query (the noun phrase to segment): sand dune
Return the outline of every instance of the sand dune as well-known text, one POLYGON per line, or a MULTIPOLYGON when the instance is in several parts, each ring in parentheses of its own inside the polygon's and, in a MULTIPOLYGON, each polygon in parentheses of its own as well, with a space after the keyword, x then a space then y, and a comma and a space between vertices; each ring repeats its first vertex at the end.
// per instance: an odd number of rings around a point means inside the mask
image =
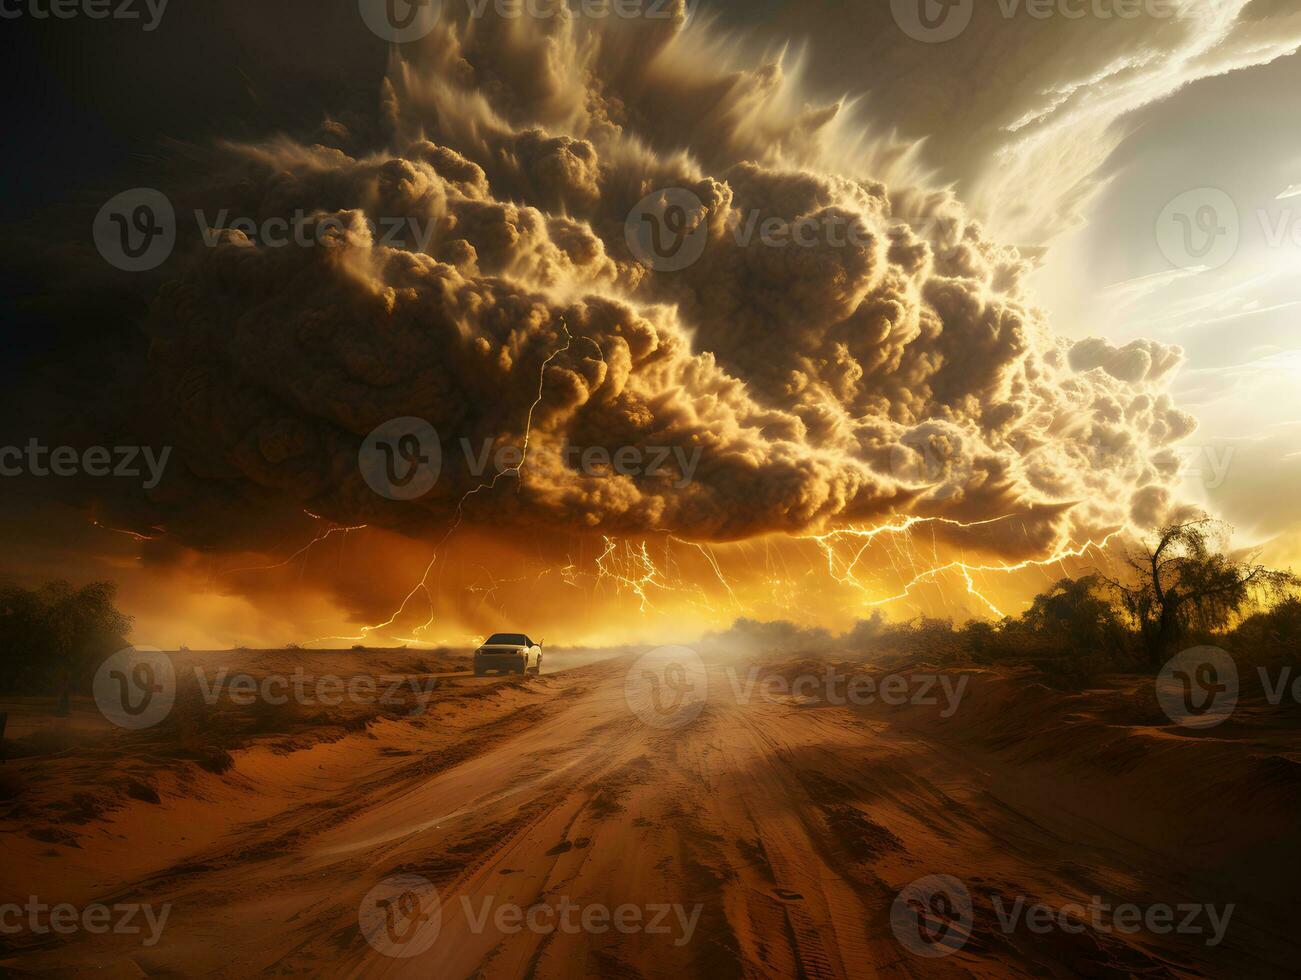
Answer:
POLYGON ((1289 918, 1299 790, 1296 718, 1252 709, 1209 733, 1176 728, 1157 710, 1149 681, 1120 679, 1105 689, 1069 696, 1007 671, 940 673, 962 696, 959 711, 937 704, 843 704, 816 686, 791 693, 762 679, 825 675, 823 661, 709 663, 695 715, 676 728, 645 724, 626 698, 631 658, 622 657, 532 678, 478 679, 447 669, 429 694, 360 720, 335 717, 242 739, 223 768, 105 730, 96 743, 13 759, 6 766, 0 901, 171 903, 160 940, 146 947, 138 935, 5 935, 2 967, 15 975, 249 975, 254 972, 341 976, 537 977, 1199 976, 1288 976, 1297 950, 1289 918), (998 917, 1017 901, 1060 909, 1096 897, 1115 903, 1235 906, 1221 942, 1208 946, 1206 933, 1005 928, 998 917), (930 875, 951 875, 969 890, 972 916, 951 956, 919 956, 892 926, 892 908, 905 885, 930 875), (418 884, 391 897, 388 939, 373 934, 376 886, 395 876, 418 884))

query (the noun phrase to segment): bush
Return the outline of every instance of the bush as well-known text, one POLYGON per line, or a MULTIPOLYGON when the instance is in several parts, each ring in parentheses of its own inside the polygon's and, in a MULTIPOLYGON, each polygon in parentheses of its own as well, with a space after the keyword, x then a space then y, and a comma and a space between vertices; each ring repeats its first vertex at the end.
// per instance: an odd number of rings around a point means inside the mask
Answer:
POLYGON ((1256 613, 1243 620, 1222 642, 1225 647, 1251 663, 1272 666, 1290 666, 1301 669, 1301 600, 1291 597, 1269 610, 1256 613))
POLYGON ((55 581, 33 590, 13 586, 0 589, 0 690, 17 693, 60 694, 65 700, 71 690, 87 690, 98 662, 125 646, 132 619, 113 606, 117 587, 110 582, 95 582, 76 590, 64 581, 55 581))

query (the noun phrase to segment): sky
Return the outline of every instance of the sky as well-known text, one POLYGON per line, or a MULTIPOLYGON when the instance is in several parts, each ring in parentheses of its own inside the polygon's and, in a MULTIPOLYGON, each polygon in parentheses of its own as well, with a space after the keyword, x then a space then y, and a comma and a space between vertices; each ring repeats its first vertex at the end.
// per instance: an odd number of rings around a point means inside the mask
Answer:
MULTIPOLYGON (((900 43, 888 4, 769 4, 768 44, 795 43, 808 76, 828 92, 865 93, 866 112, 910 138, 926 141, 920 159, 977 205, 980 216, 1010 242, 1047 248, 1032 286, 1057 332, 1069 337, 1104 337, 1119 346, 1147 337, 1183 347, 1186 360, 1173 386, 1180 404, 1199 418, 1198 434, 1186 442, 1189 496, 1204 500, 1254 542, 1285 534, 1301 520, 1301 470, 1295 305, 1301 294, 1301 203, 1295 195, 1301 163, 1301 60, 1296 55, 1301 13, 1292 4, 1230 1, 1140 6, 1140 16, 1033 17, 1023 5, 1008 19, 1004 3, 975 4, 968 28, 943 43, 900 43), (1183 195, 1210 197, 1237 220, 1236 248, 1205 263, 1163 250, 1158 230, 1164 208, 1183 195), (1029 202, 1008 221, 1004 201, 1029 202), (981 80, 964 87, 958 77, 981 80)), ((738 3, 726 16, 743 25, 751 5, 738 3)), ((1056 9, 1113 11, 1113 5, 1067 4, 1056 9)))
POLYGON ((171 447, 159 481, 18 473, 0 482, 6 581, 115 579, 140 642, 161 646, 464 642, 506 627, 581 643, 690 638, 740 617, 789 619, 841 631, 874 614, 996 618, 1017 612, 1057 576, 1113 569, 1121 548, 1155 524, 1202 510, 1223 517, 1273 562, 1301 562, 1301 359, 1291 326, 1301 251, 1300 13, 1287 4, 1214 0, 1025 7, 1017 3, 666 2, 667 18, 471 17, 447 8, 419 39, 391 47, 350 2, 324 4, 230 5, 214 20, 178 7, 150 31, 108 21, 31 24, 12 79, 44 81, 7 121, 31 149, 5 162, 14 196, 6 204, 6 445, 171 447), (177 213, 177 245, 157 269, 129 273, 107 261, 89 231, 120 194, 154 187, 177 213), (440 473, 415 497, 374 483, 408 444, 382 426, 417 417, 439 436, 440 473), (331 247, 268 247, 266 219, 339 215, 331 247), (696 255, 674 269, 635 228, 672 232, 669 207, 682 201, 696 255), (766 217, 787 228, 857 232, 805 248, 752 233, 766 217), (581 462, 590 448, 627 451, 636 473, 581 462), (401 219, 399 248, 377 240, 401 219))

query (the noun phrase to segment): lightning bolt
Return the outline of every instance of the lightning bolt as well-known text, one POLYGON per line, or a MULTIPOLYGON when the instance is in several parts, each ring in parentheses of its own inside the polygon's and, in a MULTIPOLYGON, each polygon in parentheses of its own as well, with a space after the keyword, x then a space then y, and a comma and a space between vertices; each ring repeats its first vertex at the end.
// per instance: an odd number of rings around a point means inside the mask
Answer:
MULTIPOLYGON (((466 592, 480 596, 480 604, 485 605, 495 602, 498 588, 505 584, 522 582, 526 580, 529 576, 518 576, 510 578, 498 578, 485 566, 481 564, 475 564, 489 580, 489 585, 483 586, 476 583, 466 586, 466 592)), ((501 612, 499 606, 496 611, 501 612)))
MULTIPOLYGON (((716 615, 719 611, 701 584, 686 580, 681 564, 673 552, 671 544, 675 543, 696 549, 730 597, 735 608, 742 611, 746 608, 737 595, 712 549, 697 542, 685 541, 665 532, 664 557, 658 562, 652 555, 649 543, 645 538, 639 543, 603 535, 604 550, 595 559, 595 587, 599 588, 604 581, 612 582, 616 595, 628 591, 638 598, 640 611, 645 612, 653 608, 652 591, 685 595, 691 604, 716 615)), ((572 565, 561 570, 563 575, 572 565)))
POLYGON ((979 521, 965 522, 944 518, 908 515, 892 522, 868 529, 854 527, 837 529, 823 534, 796 536, 801 540, 812 540, 818 543, 826 555, 828 572, 836 582, 861 589, 862 585, 853 575, 853 569, 872 545, 876 538, 884 534, 908 537, 913 528, 919 525, 937 524, 964 529, 969 529, 992 524, 1009 519, 1015 515, 1007 515, 979 521), (845 538, 862 542, 849 561, 845 562, 841 570, 836 567, 838 556, 834 547, 834 542, 845 538))
MULTIPOLYGON (((127 529, 118 528, 106 525, 96 520, 92 520, 91 524, 96 527, 115 533, 131 537, 138 542, 150 541, 155 539, 155 535, 148 535, 127 529)), ((162 533, 162 528, 155 526, 150 529, 162 533)))
POLYGON ((500 479, 510 473, 518 479, 528 459, 534 414, 544 396, 546 370, 555 358, 570 350, 577 339, 585 340, 593 346, 604 364, 603 352, 595 340, 582 334, 576 339, 568 328, 567 321, 562 317, 559 322, 565 336, 565 343, 550 353, 540 366, 536 394, 528 410, 525 420, 520 460, 516 465, 497 472, 490 481, 480 484, 462 495, 457 504, 452 522, 435 547, 434 552, 421 577, 403 599, 399 606, 388 619, 382 622, 362 627, 359 635, 354 637, 339 636, 325 637, 307 642, 318 642, 326 640, 363 640, 373 633, 391 626, 404 612, 414 597, 422 591, 426 597, 429 611, 428 619, 413 630, 413 638, 432 627, 436 613, 433 593, 430 588, 429 580, 444 546, 460 526, 464 517, 464 509, 468 500, 482 491, 494 489, 500 479))
POLYGON ((663 580, 663 574, 650 556, 645 540, 639 547, 632 547, 627 541, 623 541, 623 556, 618 555, 619 541, 603 535, 605 550, 596 560, 598 583, 607 578, 613 581, 617 593, 627 588, 640 598, 640 611, 644 612, 653 606, 646 590, 652 588, 667 590, 670 586, 663 580))
POLYGON ((969 564, 963 561, 952 561, 927 570, 915 576, 899 594, 868 602, 867 606, 877 606, 907 598, 915 587, 925 581, 933 579, 945 571, 956 570, 960 572, 964 580, 968 593, 981 601, 998 619, 1006 615, 1001 609, 977 589, 971 576, 971 572, 986 573, 1010 573, 1037 567, 1046 567, 1063 561, 1069 558, 1080 558, 1092 549, 1102 550, 1116 537, 1124 532, 1127 528, 1121 527, 1107 535, 1099 542, 1088 541, 1077 547, 1066 547, 1043 559, 1028 559, 1018 563, 993 565, 969 564))
MULTIPOLYGON (((558 573, 561 577, 562 581, 566 586, 574 588, 579 588, 577 577, 580 574, 571 558, 567 556, 566 564, 557 569, 558 573)), ((545 574, 548 569, 542 573, 545 574)))
MULTIPOLYGON (((318 544, 339 533, 346 535, 350 532, 366 529, 369 525, 362 524, 349 526, 335 525, 313 539, 282 561, 266 565, 241 567, 227 570, 218 574, 223 576, 246 572, 270 570, 287 566, 293 562, 299 557, 305 555, 318 544)), ((316 521, 325 520, 321 516, 305 510, 302 512, 316 521)))
MULTIPOLYGON (((556 357, 570 350, 575 339, 570 333, 566 321, 562 318, 560 324, 565 333, 566 343, 552 352, 543 362, 540 369, 536 396, 530 406, 525 421, 520 462, 515 466, 504 469, 495 474, 489 483, 481 483, 461 497, 456 508, 455 519, 439 546, 446 541, 459 526, 463 518, 463 509, 467 500, 481 491, 494 489, 499 479, 508 474, 519 477, 528 457, 534 412, 544 397, 545 375, 547 368, 556 357)), ((588 340, 601 354, 600 347, 591 338, 581 335, 582 339, 588 340)), ((519 483, 515 491, 519 493, 519 483)))
POLYGON ((727 591, 733 602, 740 609, 744 609, 731 584, 723 573, 719 562, 713 550, 698 542, 685 541, 669 534, 668 540, 675 541, 693 547, 701 553, 719 581, 727 591))
POLYGON ((902 536, 908 547, 907 554, 913 569, 912 577, 898 594, 871 598, 864 603, 870 608, 909 598, 917 586, 946 572, 955 571, 961 576, 967 592, 979 601, 998 619, 1006 615, 997 605, 977 588, 971 573, 990 573, 1007 574, 1035 567, 1046 567, 1071 558, 1079 558, 1092 549, 1102 550, 1116 537, 1126 531, 1124 526, 1111 532, 1099 542, 1088 541, 1077 547, 1065 546, 1046 558, 1029 559, 1013 564, 972 564, 962 560, 949 561, 918 572, 910 539, 911 530, 920 525, 942 525, 965 529, 988 525, 1007 520, 1016 515, 1004 515, 999 517, 973 522, 963 522, 945 518, 909 516, 871 529, 853 528, 839 529, 819 535, 801 536, 807 540, 816 541, 826 555, 829 574, 839 583, 853 587, 865 593, 870 592, 853 574, 853 570, 876 538, 884 534, 902 536), (835 542, 845 538, 862 542, 848 562, 839 557, 834 546, 835 542))

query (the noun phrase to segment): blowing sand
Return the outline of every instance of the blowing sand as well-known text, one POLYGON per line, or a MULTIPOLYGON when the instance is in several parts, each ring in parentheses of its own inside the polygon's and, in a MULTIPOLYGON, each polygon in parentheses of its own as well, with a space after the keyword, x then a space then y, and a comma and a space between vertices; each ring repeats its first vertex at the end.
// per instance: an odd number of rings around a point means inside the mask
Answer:
MULTIPOLYGON (((820 675, 825 662, 710 663, 698 710, 680 727, 649 726, 628 707, 629 656, 526 678, 468 677, 463 659, 411 651, 366 653, 369 670, 419 679, 398 705, 283 710, 248 722, 234 712, 151 734, 116 731, 82 703, 70 719, 51 720, 31 705, 10 704, 11 759, 3 768, 1 902, 168 908, 156 943, 146 933, 37 932, 27 927, 0 935, 0 967, 14 975, 253 975, 466 977, 1295 976, 1294 890, 1300 780, 1296 715, 1249 703, 1223 726, 1202 733, 1173 726, 1155 704, 1150 679, 1122 678, 1083 694, 1058 693, 1012 671, 942 672, 961 704, 850 704, 812 688, 792 693, 753 680, 820 675), (952 875, 971 896, 969 923, 942 902, 924 928, 959 937, 950 956, 921 955, 892 927, 891 910, 905 885, 931 875, 952 875), (1083 908, 1096 896, 1114 906, 1203 909, 1186 930, 1166 929, 1159 914, 1124 932, 1105 916, 1081 929, 1003 924, 1012 907, 1083 908), (1205 908, 1231 906, 1231 918, 1213 946, 1205 908), (382 881, 429 883, 388 895, 382 881)), ((358 653, 248 653, 241 668, 256 673, 308 662, 316 672, 356 670, 358 653)))

